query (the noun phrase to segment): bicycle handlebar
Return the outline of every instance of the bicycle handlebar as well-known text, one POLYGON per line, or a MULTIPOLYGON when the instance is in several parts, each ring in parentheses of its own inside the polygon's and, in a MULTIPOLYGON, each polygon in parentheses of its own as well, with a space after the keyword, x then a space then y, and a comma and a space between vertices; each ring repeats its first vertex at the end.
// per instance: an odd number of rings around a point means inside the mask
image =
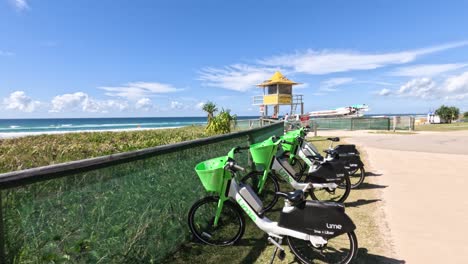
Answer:
POLYGON ((233 161, 229 161, 225 166, 224 169, 227 170, 231 170, 233 172, 240 171, 244 172, 245 170, 246 169, 238 165, 233 161))
POLYGON ((236 164, 233 164, 232 167, 233 168, 239 171, 240 171, 244 172, 245 170, 246 169, 236 164))

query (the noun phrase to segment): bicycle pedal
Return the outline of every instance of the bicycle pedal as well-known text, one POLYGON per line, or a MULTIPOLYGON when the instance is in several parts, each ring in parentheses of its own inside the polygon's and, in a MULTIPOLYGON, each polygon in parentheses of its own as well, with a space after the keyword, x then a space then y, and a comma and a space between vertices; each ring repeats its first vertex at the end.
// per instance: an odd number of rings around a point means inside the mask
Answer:
POLYGON ((285 259, 286 255, 287 254, 283 251, 285 250, 280 250, 280 252, 278 254, 278 258, 282 261, 285 259))

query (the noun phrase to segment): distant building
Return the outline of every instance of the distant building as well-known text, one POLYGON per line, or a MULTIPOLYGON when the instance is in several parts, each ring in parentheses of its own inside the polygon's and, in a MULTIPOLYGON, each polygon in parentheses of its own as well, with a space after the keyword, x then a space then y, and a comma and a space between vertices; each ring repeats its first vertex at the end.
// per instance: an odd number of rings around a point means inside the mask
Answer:
POLYGON ((427 123, 432 124, 446 123, 446 120, 442 119, 440 116, 435 114, 436 113, 430 112, 427 115, 427 123))

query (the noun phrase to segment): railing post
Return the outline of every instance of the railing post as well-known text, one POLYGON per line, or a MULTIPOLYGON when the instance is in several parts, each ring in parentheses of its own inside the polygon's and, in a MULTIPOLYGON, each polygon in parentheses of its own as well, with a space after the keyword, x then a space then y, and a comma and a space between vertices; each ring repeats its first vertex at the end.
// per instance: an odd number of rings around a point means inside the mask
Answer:
POLYGON ((313 127, 314 133, 314 137, 317 137, 317 124, 314 120, 313 123, 313 127))
POLYGON ((397 131, 396 130, 397 121, 397 117, 395 116, 393 116, 393 132, 397 131))

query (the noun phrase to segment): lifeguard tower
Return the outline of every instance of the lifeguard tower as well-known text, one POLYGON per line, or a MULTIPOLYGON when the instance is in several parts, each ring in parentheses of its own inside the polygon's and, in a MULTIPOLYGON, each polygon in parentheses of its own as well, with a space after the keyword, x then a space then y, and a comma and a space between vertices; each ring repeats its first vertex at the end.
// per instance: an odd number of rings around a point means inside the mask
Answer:
POLYGON ((253 97, 253 105, 258 105, 262 114, 262 117, 268 117, 268 107, 273 105, 273 112, 271 116, 277 118, 280 113, 279 111, 280 105, 286 105, 290 106, 290 110, 288 109, 289 116, 290 115, 296 114, 297 106, 300 105, 300 114, 303 115, 304 104, 303 103, 303 95, 292 94, 292 86, 300 84, 288 79, 278 71, 269 79, 256 86, 263 88, 263 95, 253 97))

